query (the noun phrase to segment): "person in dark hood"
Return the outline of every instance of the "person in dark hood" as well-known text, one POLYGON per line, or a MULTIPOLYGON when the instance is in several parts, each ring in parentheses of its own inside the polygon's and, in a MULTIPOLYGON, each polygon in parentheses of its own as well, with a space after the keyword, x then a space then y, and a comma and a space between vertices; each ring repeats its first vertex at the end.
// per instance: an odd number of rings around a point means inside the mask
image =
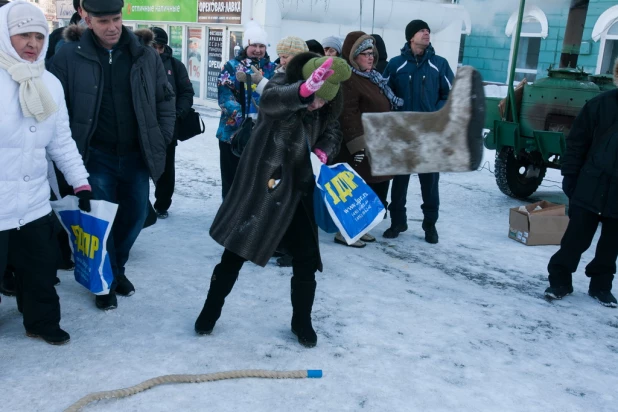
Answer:
POLYGON ((375 70, 382 74, 386 68, 388 63, 388 56, 385 43, 383 39, 380 35, 376 34, 370 34, 375 40, 375 45, 377 52, 378 56, 378 60, 375 65, 375 70))
MULTIPOLYGON (((420 112, 435 112, 439 110, 446 104, 454 79, 454 75, 446 59, 437 55, 430 41, 430 29, 426 22, 419 20, 412 20, 405 29, 406 42, 401 51, 401 55, 390 60, 384 72, 384 78, 388 79, 389 86, 398 97, 404 100, 404 105, 397 110, 420 112)), ((439 173, 419 173, 419 177, 423 202, 421 207, 424 217, 422 227, 425 233, 425 240, 431 244, 436 244, 439 240, 436 224, 439 213, 439 173)), ((383 236, 387 238, 395 238, 402 232, 407 230, 406 200, 410 175, 402 175, 394 177, 391 189, 391 202, 389 209, 391 216, 391 227, 385 231, 383 236)))
POLYGON ((264 267, 280 243, 285 244, 293 257, 293 276, 291 280, 291 299, 293 308, 291 328, 302 346, 311 347, 317 345, 317 336, 312 326, 311 315, 316 289, 316 271, 322 271, 317 229, 313 206, 313 191, 315 186, 311 164, 310 151, 314 152, 323 164, 335 157, 340 147, 341 137, 338 120, 344 102, 339 85, 352 74, 349 66, 343 59, 322 57, 308 51, 295 56, 287 65, 286 72, 274 76, 268 83, 263 92, 259 116, 253 132, 256 138, 251 138, 241 157, 237 175, 212 224, 210 234, 215 241, 225 247, 220 263, 214 268, 205 304, 195 324, 195 332, 202 335, 210 334, 220 316, 225 299, 232 289, 243 265, 247 260, 264 267))
POLYGON ((322 56, 325 56, 325 51, 321 43, 314 39, 311 39, 306 41, 307 46, 309 50, 310 51, 314 53, 318 54, 322 56))
POLYGON ((238 166, 239 158, 232 151, 231 141, 234 134, 239 128, 242 123, 243 117, 242 101, 244 100, 247 116, 255 119, 257 118, 260 96, 269 79, 275 74, 276 64, 271 61, 266 50, 268 42, 267 34, 257 22, 252 20, 247 23, 243 38, 243 49, 239 56, 229 61, 223 66, 217 83, 218 89, 218 102, 221 109, 221 117, 216 136, 219 140, 221 177, 222 183, 222 197, 225 198, 232 184, 238 166), (246 93, 247 76, 255 87, 252 93, 246 93))
MULTIPOLYGON (((50 34, 49 41, 49 47, 46 54, 45 59, 47 64, 49 64, 49 60, 53 57, 59 48, 63 46, 65 42, 63 34, 66 28, 67 27, 60 27, 55 30, 50 34)), ((77 25, 81 23, 84 28, 88 27, 87 26, 84 21, 82 16, 86 15, 81 7, 80 0, 73 0, 73 4, 75 11, 70 20, 69 26, 73 25, 77 25)))
MULTIPOLYGON (((157 27, 153 27, 149 30, 140 30, 136 31, 136 35, 140 36, 142 31, 148 31, 153 34, 149 37, 153 39, 152 45, 157 51, 162 59, 163 65, 169 81, 176 95, 176 116, 177 122, 182 120, 189 112, 193 104, 194 91, 186 68, 182 62, 172 56, 173 51, 168 44, 168 34, 161 28, 157 27)), ((166 162, 164 171, 160 179, 156 182, 155 199, 154 208, 158 218, 164 219, 168 217, 168 210, 171 205, 175 184, 175 153, 178 143, 177 136, 178 128, 176 127, 174 131, 174 139, 167 148, 166 162)))

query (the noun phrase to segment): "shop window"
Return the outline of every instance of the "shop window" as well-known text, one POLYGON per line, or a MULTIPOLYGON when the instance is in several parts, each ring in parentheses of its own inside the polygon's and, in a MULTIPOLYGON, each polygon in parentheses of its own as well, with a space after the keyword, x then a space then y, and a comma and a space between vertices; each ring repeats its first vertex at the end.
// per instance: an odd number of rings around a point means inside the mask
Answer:
POLYGON ((169 26, 168 37, 169 35, 169 45, 173 52, 173 57, 174 57, 182 62, 182 56, 183 34, 183 26, 169 26))
POLYGON ((188 28, 188 34, 186 39, 187 49, 187 68, 190 80, 192 84, 195 94, 195 98, 202 99, 202 88, 201 88, 203 80, 202 58, 203 50, 203 30, 200 26, 193 28, 188 28))

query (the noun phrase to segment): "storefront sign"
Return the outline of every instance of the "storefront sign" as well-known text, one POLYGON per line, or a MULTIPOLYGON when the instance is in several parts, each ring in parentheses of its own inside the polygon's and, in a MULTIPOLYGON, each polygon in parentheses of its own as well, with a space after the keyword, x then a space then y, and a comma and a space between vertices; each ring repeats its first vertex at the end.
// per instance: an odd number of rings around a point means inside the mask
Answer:
POLYGON ((198 3, 198 23, 210 23, 233 24, 241 24, 242 1, 238 0, 203 1, 199 0, 198 3))
POLYGON ((73 5, 73 0, 56 0, 56 15, 57 19, 70 19, 75 12, 73 5))
POLYGON ((188 52, 187 59, 187 68, 190 80, 194 90, 196 98, 201 98, 202 67, 202 28, 188 28, 189 36, 187 39, 187 48, 188 52))
POLYGON ((223 30, 217 29, 209 29, 208 40, 208 56, 207 79, 207 87, 206 98, 211 99, 218 99, 218 92, 217 83, 221 70, 223 47, 223 30))
POLYGON ((197 10, 195 0, 130 0, 125 3, 123 10, 123 16, 126 20, 149 21, 163 21, 184 22, 195 23, 197 20, 197 10))

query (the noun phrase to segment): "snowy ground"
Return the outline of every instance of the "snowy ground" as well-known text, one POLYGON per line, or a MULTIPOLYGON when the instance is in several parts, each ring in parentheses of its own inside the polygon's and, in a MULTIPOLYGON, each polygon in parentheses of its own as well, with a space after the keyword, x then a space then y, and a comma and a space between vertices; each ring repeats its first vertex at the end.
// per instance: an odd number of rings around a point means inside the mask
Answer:
MULTIPOLYGON (((205 373, 241 369, 324 369, 323 380, 243 380, 159 387, 127 399, 103 401, 86 408, 92 411, 528 411, 618 411, 618 311, 604 308, 587 296, 587 282, 582 265, 574 280, 575 295, 552 304, 541 297, 546 284, 545 268, 556 247, 526 247, 507 238, 509 208, 522 204, 501 194, 494 183, 492 160, 478 173, 442 175, 441 192, 440 245, 430 246, 422 240, 419 184, 413 178, 408 197, 410 230, 392 241, 380 237, 390 222, 384 221, 374 230, 379 242, 358 250, 334 244, 331 235, 322 234, 321 241, 325 272, 318 275, 318 289, 313 317, 319 340, 315 349, 302 348, 290 332, 289 270, 270 264, 264 269, 247 263, 212 336, 197 337, 192 326, 203 304, 211 272, 223 250, 208 235, 208 229, 221 201, 215 111, 208 111, 206 135, 179 145, 177 157, 177 190, 169 218, 141 233, 126 271, 138 291, 132 298, 119 298, 119 309, 104 313, 95 308, 92 296, 72 279, 72 272, 59 272, 63 325, 73 338, 67 346, 55 347, 26 337, 13 298, 3 297, 0 306, 0 411, 60 411, 88 393, 130 386, 155 376, 177 373, 205 373)), ((534 198, 566 202, 559 188, 559 176, 553 173, 548 183, 534 198)), ((587 252, 582 263, 590 261, 593 253, 587 252)))

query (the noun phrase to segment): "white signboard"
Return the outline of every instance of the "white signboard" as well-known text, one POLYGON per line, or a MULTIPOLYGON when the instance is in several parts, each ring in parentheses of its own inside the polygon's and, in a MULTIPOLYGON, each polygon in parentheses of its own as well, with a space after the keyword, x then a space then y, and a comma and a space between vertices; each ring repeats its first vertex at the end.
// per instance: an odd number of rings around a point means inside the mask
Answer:
POLYGON ((56 0, 56 19, 70 19, 75 12, 73 5, 73 0, 56 0))

